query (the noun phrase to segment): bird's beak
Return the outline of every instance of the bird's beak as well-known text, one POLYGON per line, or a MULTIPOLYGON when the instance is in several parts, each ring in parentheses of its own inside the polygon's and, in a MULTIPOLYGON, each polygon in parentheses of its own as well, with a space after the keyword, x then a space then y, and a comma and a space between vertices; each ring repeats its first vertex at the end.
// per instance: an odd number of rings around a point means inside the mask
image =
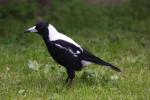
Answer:
POLYGON ((37 26, 34 26, 30 28, 25 31, 24 33, 33 32, 39 32, 34 28, 37 26))

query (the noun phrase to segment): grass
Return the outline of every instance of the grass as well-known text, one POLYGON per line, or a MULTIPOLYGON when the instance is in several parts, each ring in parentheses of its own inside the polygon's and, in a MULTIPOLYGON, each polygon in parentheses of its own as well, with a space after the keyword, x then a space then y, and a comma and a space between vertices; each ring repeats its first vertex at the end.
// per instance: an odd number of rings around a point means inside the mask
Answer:
POLYGON ((88 49, 96 55, 118 66, 122 71, 122 73, 118 73, 104 67, 96 65, 91 65, 85 68, 81 71, 76 73, 76 77, 71 88, 65 84, 66 74, 65 69, 61 66, 55 63, 48 53, 46 49, 45 45, 39 35, 33 34, 28 34, 22 33, 28 26, 32 26, 36 21, 32 19, 24 23, 18 19, 12 18, 5 18, 4 20, 0 20, 3 25, 0 29, 2 33, 0 39, 0 100, 10 100, 14 99, 23 100, 63 100, 73 100, 77 99, 82 100, 150 100, 150 56, 150 34, 149 36, 150 15, 139 8, 141 11, 137 10, 129 5, 120 6, 114 7, 102 7, 80 6, 76 9, 74 4, 70 2, 63 5, 59 7, 59 2, 56 2, 56 9, 51 14, 51 16, 44 16, 45 19, 51 20, 50 22, 61 32, 71 37, 79 43, 84 47, 88 49), (29 68, 31 62, 34 66, 38 66, 37 70, 29 68), (142 15, 139 14, 142 10, 142 15), (74 10, 70 10, 71 7, 74 10), (84 12, 88 10, 90 12, 84 12), (133 9, 134 13, 131 13, 133 9))

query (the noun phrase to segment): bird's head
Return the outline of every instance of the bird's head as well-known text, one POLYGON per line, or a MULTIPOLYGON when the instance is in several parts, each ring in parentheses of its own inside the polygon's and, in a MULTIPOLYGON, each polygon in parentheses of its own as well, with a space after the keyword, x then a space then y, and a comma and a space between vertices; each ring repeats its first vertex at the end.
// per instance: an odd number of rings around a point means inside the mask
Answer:
POLYGON ((48 29, 49 24, 45 22, 41 21, 42 22, 38 22, 35 26, 31 26, 33 27, 27 29, 25 32, 25 33, 29 32, 33 32, 37 33, 41 35, 45 33, 48 29))

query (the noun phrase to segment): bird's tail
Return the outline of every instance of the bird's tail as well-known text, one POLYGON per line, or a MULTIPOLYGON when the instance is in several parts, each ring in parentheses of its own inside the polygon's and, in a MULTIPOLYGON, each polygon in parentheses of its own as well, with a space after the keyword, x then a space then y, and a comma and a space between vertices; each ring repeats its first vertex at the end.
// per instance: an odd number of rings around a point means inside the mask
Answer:
POLYGON ((82 58, 88 61, 101 65, 107 66, 114 70, 118 72, 121 72, 121 70, 115 66, 107 62, 106 62, 98 57, 95 56, 88 51, 84 49, 84 52, 82 58))
POLYGON ((101 65, 107 66, 111 68, 113 70, 118 71, 116 72, 121 72, 121 70, 115 66, 107 62, 106 62, 103 60, 99 58, 96 59, 92 61, 95 63, 101 65))

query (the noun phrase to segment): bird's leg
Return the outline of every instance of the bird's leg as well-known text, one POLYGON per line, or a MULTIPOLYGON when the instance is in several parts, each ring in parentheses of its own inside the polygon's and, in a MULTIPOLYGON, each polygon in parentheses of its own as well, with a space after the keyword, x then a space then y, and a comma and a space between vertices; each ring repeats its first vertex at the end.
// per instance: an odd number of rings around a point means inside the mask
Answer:
POLYGON ((68 74, 66 81, 67 84, 70 78, 69 76, 70 76, 69 70, 67 68, 67 76, 68 74))
POLYGON ((69 79, 69 75, 66 80, 66 83, 68 83, 69 79))
POLYGON ((69 84, 71 85, 73 80, 75 76, 75 71, 73 71, 70 76, 70 80, 69 84))
POLYGON ((69 84, 71 85, 73 80, 75 76, 75 71, 70 69, 68 69, 67 72, 68 76, 66 80, 66 84, 70 78, 69 84))

